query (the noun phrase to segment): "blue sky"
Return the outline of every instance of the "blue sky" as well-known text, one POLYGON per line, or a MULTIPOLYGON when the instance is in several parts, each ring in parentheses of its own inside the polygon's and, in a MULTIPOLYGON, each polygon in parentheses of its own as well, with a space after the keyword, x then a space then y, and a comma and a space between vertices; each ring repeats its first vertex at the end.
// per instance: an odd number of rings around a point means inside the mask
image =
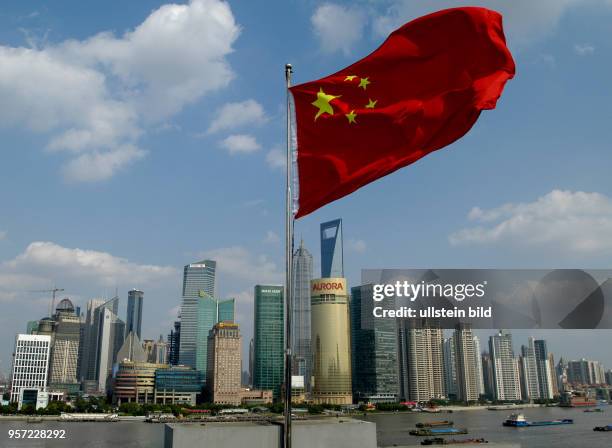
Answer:
MULTIPOLYGON (((27 291, 59 285, 78 304, 119 291, 124 315, 128 288, 136 287, 145 290, 144 334, 151 338, 167 334, 180 304, 181 266, 203 257, 214 257, 219 263, 218 293, 238 297, 238 320, 247 341, 252 331, 252 291, 254 284, 282 281, 283 184, 282 149, 284 138, 284 63, 293 63, 296 83, 323 77, 363 57, 378 46, 390 30, 416 16, 460 2, 403 0, 336 2, 300 0, 271 2, 195 0, 175 5, 156 1, 122 2, 4 2, 0 10, 0 300, 0 373, 9 371, 14 334, 25 329, 26 320, 41 318, 48 310, 48 296, 27 291)), ((612 74, 612 3, 605 0, 555 0, 499 2, 483 1, 471 3, 495 7, 504 14, 508 42, 517 62, 517 77, 509 82, 496 110, 486 111, 466 138, 297 222, 295 230, 318 260, 318 223, 338 217, 344 219, 346 272, 352 286, 359 282, 360 268, 498 267, 533 268, 562 267, 609 268, 612 257, 611 109, 609 103, 612 74)), ((588 356, 612 365, 612 353, 599 342, 611 333, 550 334, 551 350, 569 357, 588 356)))

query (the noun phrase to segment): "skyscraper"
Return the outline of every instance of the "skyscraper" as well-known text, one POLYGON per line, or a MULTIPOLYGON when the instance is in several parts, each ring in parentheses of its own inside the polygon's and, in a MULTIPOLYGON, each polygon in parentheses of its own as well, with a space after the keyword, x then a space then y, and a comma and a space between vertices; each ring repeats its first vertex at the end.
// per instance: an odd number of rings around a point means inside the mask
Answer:
POLYGON ((208 339, 207 386, 210 399, 214 403, 220 404, 239 405, 241 401, 241 337, 237 323, 218 322, 210 331, 208 339))
POLYGON ((131 332, 133 332, 141 339, 142 316, 144 295, 143 291, 133 289, 128 292, 127 314, 126 329, 126 336, 131 332))
POLYGON ((438 321, 422 319, 420 320, 402 320, 400 324, 399 341, 399 356, 401 364, 400 373, 401 371, 400 385, 402 398, 414 401, 427 401, 434 398, 441 398, 445 397, 443 362, 443 346, 444 342, 443 333, 438 321))
POLYGON ((454 339, 455 358, 457 373, 457 399, 467 403, 478 400, 479 396, 478 391, 478 385, 477 366, 475 362, 475 355, 474 338, 472 326, 466 323, 460 323, 455 326, 454 339))
POLYGON ((97 335, 95 325, 95 310, 106 302, 101 299, 92 299, 87 302, 87 307, 83 331, 83 340, 81 350, 81 354, 79 362, 79 380, 94 380, 95 374, 95 365, 97 342, 97 335))
POLYGON ((47 385, 50 356, 51 342, 51 336, 47 335, 34 335, 18 334, 16 338, 13 362, 11 390, 10 399, 11 402, 18 402, 22 388, 29 388, 44 389, 47 385))
POLYGON ((202 377, 206 383, 207 378, 208 346, 206 342, 209 334, 214 325, 220 322, 234 323, 234 311, 235 299, 230 299, 223 301, 219 301, 204 293, 198 300, 197 313, 197 342, 195 354, 195 368, 202 373, 202 377))
POLYGON ((493 373, 495 384, 495 399, 499 401, 516 401, 521 400, 521 395, 520 380, 518 366, 514 353, 512 343, 512 335, 509 333, 503 333, 501 330, 497 335, 491 336, 489 340, 489 350, 493 365, 493 373))
POLYGON ((343 255, 342 220, 338 219, 320 224, 321 250, 321 278, 344 278, 343 255))
POLYGON ((119 350, 123 344, 125 332, 125 324, 117 315, 119 303, 119 298, 115 297, 94 309, 94 322, 93 329, 94 333, 93 344, 93 377, 88 379, 97 381, 97 390, 104 393, 109 387, 108 381, 112 374, 112 370, 119 350))
POLYGON ((454 344, 454 338, 451 337, 444 340, 443 350, 443 354, 445 391, 446 397, 456 400, 457 398, 457 374, 454 344))
POLYGON ((353 394, 357 401, 374 402, 396 402, 399 397, 397 344, 397 334, 396 321, 392 319, 379 319, 374 317, 372 313, 373 303, 373 285, 369 284, 351 288, 351 295, 350 310, 351 322, 352 382, 353 394))
POLYGON ((174 327, 168 336, 168 364, 173 365, 179 365, 180 338, 180 332, 181 324, 180 320, 174 321, 174 327))
POLYGON ((273 285, 256 285, 254 292, 254 349, 253 388, 263 390, 272 390, 275 398, 279 398, 284 378, 284 319, 283 286, 273 285))
POLYGON ((553 378, 546 341, 544 340, 534 340, 534 352, 536 365, 538 376, 538 386, 540 399, 552 400, 554 394, 553 378))
POLYGON ((485 393, 483 373, 481 353, 481 348, 478 336, 474 336, 474 347, 475 355, 476 371, 478 390, 478 395, 484 395, 485 393))
POLYGON ((292 308, 292 335, 291 339, 293 359, 292 370, 293 375, 303 376, 306 390, 309 390, 309 382, 311 374, 312 359, 311 354, 311 315, 310 292, 310 282, 313 276, 313 258, 309 251, 305 248, 302 240, 298 249, 294 252, 293 261, 293 283, 292 308))
POLYGON ((49 383, 55 389, 62 389, 68 384, 75 384, 79 381, 77 375, 82 327, 80 319, 77 315, 74 307, 70 299, 64 298, 58 305, 54 316, 55 324, 53 335, 49 376, 49 383))
POLYGON ((541 398, 539 387, 538 370, 536 364, 536 358, 534 346, 534 339, 530 336, 527 346, 523 345, 521 348, 521 385, 523 398, 527 400, 536 400, 541 398))
POLYGON ((184 365, 196 367, 196 348, 199 341, 206 341, 209 331, 216 321, 212 321, 209 327, 199 333, 198 323, 199 305, 200 299, 206 297, 215 298, 215 284, 216 262, 212 260, 204 260, 199 262, 190 264, 184 267, 181 312, 181 337, 179 351, 179 362, 184 365), (205 339, 197 339, 202 336, 205 339))
POLYGON ((352 404, 350 329, 349 314, 349 296, 346 287, 346 278, 324 278, 312 280, 311 285, 311 338, 313 350, 313 370, 312 399, 315 404, 352 404))

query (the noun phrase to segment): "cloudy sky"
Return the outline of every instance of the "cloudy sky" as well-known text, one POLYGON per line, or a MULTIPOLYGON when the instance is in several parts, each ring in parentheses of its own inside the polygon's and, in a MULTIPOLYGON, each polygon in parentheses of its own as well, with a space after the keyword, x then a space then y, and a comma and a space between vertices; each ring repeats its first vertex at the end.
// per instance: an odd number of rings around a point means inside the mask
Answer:
MULTIPOLYGON (((128 288, 145 290, 144 334, 149 338, 167 334, 179 308, 182 265, 206 256, 218 260, 218 293, 238 298, 237 317, 247 341, 252 333, 252 291, 254 284, 282 281, 284 93, 283 66, 293 62, 296 82, 304 82, 335 72, 375 49, 389 32, 409 19, 458 2, 414 0, 331 2, 296 0, 271 2, 199 0, 172 5, 150 0, 127 2, 4 1, 0 10, 0 370, 8 372, 15 333, 25 330, 26 321, 48 314, 49 295, 29 291, 59 286, 80 306, 90 298, 110 296, 118 288, 124 315, 128 288)), ((498 2, 479 0, 471 3, 496 7, 504 14, 508 41, 517 62, 517 77, 509 83, 496 111, 485 112, 468 137, 297 222, 296 232, 318 259, 318 223, 337 217, 344 218, 346 269, 351 285, 359 283, 360 268, 510 267, 515 268, 609 268, 612 257, 612 217, 610 80, 612 76, 612 2, 608 0, 554 0, 498 2)), ((602 339, 611 337, 609 332, 547 334, 553 352, 569 357, 590 356, 612 365, 612 353, 602 339)))

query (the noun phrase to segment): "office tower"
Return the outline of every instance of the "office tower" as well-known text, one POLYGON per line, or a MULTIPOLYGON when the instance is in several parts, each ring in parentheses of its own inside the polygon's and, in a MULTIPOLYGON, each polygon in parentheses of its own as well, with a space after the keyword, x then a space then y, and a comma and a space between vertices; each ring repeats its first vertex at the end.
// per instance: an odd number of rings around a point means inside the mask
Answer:
POLYGON ((338 219, 320 224, 321 250, 321 278, 344 278, 343 257, 342 219, 338 219))
POLYGON ((352 288, 350 306, 351 326, 351 334, 352 386, 355 399, 360 402, 397 402, 399 397, 398 369, 397 336, 396 320, 375 318, 372 313, 374 305, 373 296, 373 285, 369 284, 352 288))
POLYGON ((254 340, 252 337, 249 343, 249 380, 247 384, 251 387, 253 386, 254 382, 253 383, 254 373, 254 363, 255 359, 254 346, 254 340))
POLYGON ((110 385, 108 381, 112 376, 112 370, 116 360, 117 353, 123 344, 125 332, 125 324, 117 315, 119 301, 119 297, 114 297, 95 309, 94 312, 94 329, 95 333, 94 344, 95 349, 93 378, 97 383, 98 392, 104 392, 108 389, 110 385))
POLYGON ((293 359, 292 368, 293 375, 302 376, 305 382, 305 389, 309 391, 309 381, 311 374, 312 357, 311 356, 311 316, 310 293, 310 282, 313 276, 313 258, 309 251, 305 248, 302 240, 298 249, 294 252, 293 259, 293 294, 291 298, 292 302, 292 328, 291 339, 293 359))
POLYGON ((536 400, 541 398, 539 384, 539 378, 534 343, 534 339, 530 336, 527 346, 523 345, 521 348, 521 373, 520 378, 521 382, 522 396, 525 400, 536 400))
POLYGON ((142 316, 144 295, 143 291, 133 289, 128 292, 127 314, 126 329, 126 337, 130 332, 134 332, 140 340, 141 338, 142 316))
POLYGON ((94 314, 96 309, 104 304, 106 302, 101 299, 93 299, 88 301, 83 332, 83 338, 79 363, 79 376, 80 380, 93 380, 95 375, 95 362, 96 356, 95 352, 97 344, 96 345, 97 335, 95 329, 95 323, 94 314))
POLYGON ((165 404, 196 405, 197 397, 202 391, 202 382, 201 373, 191 367, 183 366, 171 366, 167 368, 157 369, 155 372, 155 403, 165 405, 165 404))
POLYGON ((453 337, 454 337, 455 358, 457 373, 457 399, 466 403, 478 400, 478 383, 477 366, 475 362, 475 352, 473 331, 471 325, 466 323, 460 323, 456 325, 453 337))
POLYGON ((486 352, 481 355, 482 364, 483 380, 485 393, 485 397, 489 400, 494 400, 495 391, 495 387, 493 375, 493 367, 491 358, 488 352, 486 352))
POLYGON ((454 338, 451 337, 444 340, 443 351, 443 365, 445 389, 445 393, 447 397, 456 400, 457 398, 457 376, 455 355, 454 342, 454 338))
POLYGON ((168 363, 171 365, 179 365, 180 340, 180 332, 181 324, 180 320, 174 321, 174 327, 168 336, 168 363))
POLYGON ((212 260, 205 260, 187 265, 184 268, 181 310, 181 337, 179 351, 179 362, 184 365, 196 367, 196 349, 200 341, 206 341, 208 332, 216 322, 216 320, 212 322, 208 328, 203 329, 199 328, 198 323, 199 305, 200 299, 207 297, 211 298, 215 297, 215 282, 216 262, 212 260))
POLYGON ((234 312, 235 300, 231 299, 219 301, 205 294, 198 299, 197 316, 197 329, 196 333, 198 342, 196 346, 195 357, 195 368, 202 373, 202 378, 206 381, 208 353, 207 355, 208 345, 205 341, 207 341, 210 331, 216 323, 223 322, 233 323, 234 319, 234 312))
POLYGON ((567 363, 567 374, 569 383, 576 385, 597 385, 605 383, 605 376, 603 366, 598 361, 588 360, 583 358, 583 359, 577 361, 573 360, 567 363))
POLYGON ((499 401, 516 401, 521 400, 520 381, 518 367, 514 354, 512 344, 512 336, 508 333, 503 333, 500 331, 497 335, 491 336, 489 340, 489 352, 491 356, 493 364, 493 372, 495 384, 495 399, 499 401))
POLYGON ((218 404, 240 405, 241 401, 241 338, 238 325, 230 322, 221 322, 214 325, 210 332, 208 339, 207 384, 207 391, 212 402, 218 404))
POLYGON ((443 348, 444 342, 443 331, 440 327, 439 322, 434 320, 421 319, 417 320, 402 320, 400 324, 399 339, 400 377, 400 393, 404 399, 418 402, 432 399, 445 397, 443 362, 443 348))
POLYGON ((311 285, 311 338, 313 354, 313 383, 311 383, 312 399, 315 404, 352 404, 350 324, 349 319, 349 299, 345 278, 324 278, 312 280, 311 285))
POLYGON ((477 336, 474 336, 474 344, 475 356, 476 370, 478 390, 479 395, 484 395, 485 391, 484 390, 484 383, 482 365, 481 353, 481 349, 479 339, 477 336))
POLYGON ((284 378, 284 319, 283 286, 269 285, 256 285, 254 291, 254 353, 253 388, 261 390, 272 390, 275 398, 279 398, 284 378))
POLYGON ((50 356, 51 342, 51 336, 47 335, 34 335, 18 334, 16 338, 13 362, 10 402, 19 402, 21 391, 23 389, 44 389, 47 385, 50 356))
POLYGON ((82 330, 82 325, 80 320, 71 301, 66 298, 59 302, 54 317, 55 324, 52 339, 52 344, 49 377, 49 382, 53 389, 61 389, 65 387, 69 384, 77 384, 78 380, 77 373, 80 348, 80 342, 82 330))
POLYGON ((554 397, 553 374, 551 368, 546 341, 544 340, 534 340, 534 352, 538 376, 538 383, 539 397, 546 400, 550 400, 554 397))

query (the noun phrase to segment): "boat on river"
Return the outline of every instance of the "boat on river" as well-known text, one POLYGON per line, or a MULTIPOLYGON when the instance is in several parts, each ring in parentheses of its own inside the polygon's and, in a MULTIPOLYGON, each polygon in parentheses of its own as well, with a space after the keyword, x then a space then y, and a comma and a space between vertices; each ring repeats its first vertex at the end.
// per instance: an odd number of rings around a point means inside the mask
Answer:
POLYGON ((420 422, 416 424, 417 429, 418 428, 425 428, 436 427, 449 426, 453 426, 454 422, 453 421, 445 420, 441 420, 439 421, 420 422))
POLYGON ((612 431, 612 425, 605 425, 607 426, 602 426, 594 427, 593 430, 596 431, 607 432, 612 431))
POLYGON ((410 431, 409 434, 417 436, 434 436, 453 435, 457 435, 468 434, 468 429, 464 428, 440 427, 442 428, 421 428, 415 429, 410 431))
POLYGON ((471 444, 469 445, 478 444, 485 444, 489 442, 483 438, 473 439, 445 439, 441 437, 437 437, 430 439, 426 439, 421 442, 421 445, 452 445, 471 444))
POLYGON ((514 427, 523 427, 544 426, 548 426, 570 424, 574 424, 573 419, 559 419, 543 421, 528 421, 524 415, 515 413, 510 415, 503 423, 503 426, 514 427))

